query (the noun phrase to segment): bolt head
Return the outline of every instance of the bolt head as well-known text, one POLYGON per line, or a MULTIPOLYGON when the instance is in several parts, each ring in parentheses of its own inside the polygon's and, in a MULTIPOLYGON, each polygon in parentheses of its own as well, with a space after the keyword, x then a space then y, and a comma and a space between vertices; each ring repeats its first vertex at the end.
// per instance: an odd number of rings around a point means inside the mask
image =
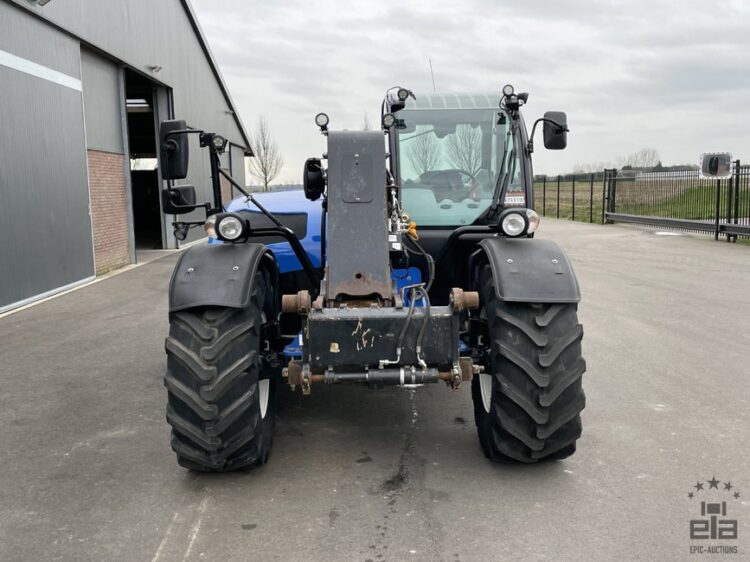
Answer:
POLYGON ((507 258, 507 263, 511 264, 514 263, 514 260, 510 258, 508 260, 507 258))

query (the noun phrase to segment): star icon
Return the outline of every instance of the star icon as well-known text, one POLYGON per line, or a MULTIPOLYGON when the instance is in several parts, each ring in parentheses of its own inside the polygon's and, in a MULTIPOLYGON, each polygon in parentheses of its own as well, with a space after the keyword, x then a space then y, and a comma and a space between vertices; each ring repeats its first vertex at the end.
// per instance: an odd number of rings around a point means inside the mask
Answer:
POLYGON ((696 491, 700 491, 703 490, 703 485, 701 482, 697 482, 695 486, 694 486, 696 489, 696 491))
POLYGON ((688 498, 691 499, 694 497, 694 494, 691 492, 688 493, 688 498))
POLYGON ((734 496, 735 499, 739 499, 740 497, 740 493, 735 491, 734 496))
POLYGON ((715 476, 713 476, 711 480, 707 481, 707 482, 709 485, 709 489, 717 489, 718 491, 718 484, 721 482, 717 480, 716 481, 715 476))
POLYGON ((731 482, 726 482, 724 485, 724 490, 729 491, 733 488, 731 482))

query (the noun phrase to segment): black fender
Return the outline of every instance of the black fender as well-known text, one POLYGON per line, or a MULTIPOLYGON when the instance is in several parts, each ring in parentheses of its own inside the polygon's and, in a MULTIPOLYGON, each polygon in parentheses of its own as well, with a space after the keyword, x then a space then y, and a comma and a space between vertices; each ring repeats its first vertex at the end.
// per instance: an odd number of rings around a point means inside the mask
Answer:
POLYGON ((174 312, 198 306, 219 306, 235 308, 243 308, 249 304, 251 284, 259 267, 269 267, 272 278, 272 286, 278 287, 278 268, 272 253, 262 244, 248 243, 244 244, 203 244, 192 246, 182 254, 172 275, 169 293, 169 311, 174 312))
MULTIPOLYGON (((472 262, 477 265, 477 259, 485 258, 492 270, 497 296, 500 300, 509 302, 546 303, 579 303, 581 298, 578 282, 567 254, 554 241, 529 238, 516 239, 496 237, 483 239, 479 244, 479 249, 472 262)), ((478 272, 474 266, 473 276, 476 282, 478 272)))

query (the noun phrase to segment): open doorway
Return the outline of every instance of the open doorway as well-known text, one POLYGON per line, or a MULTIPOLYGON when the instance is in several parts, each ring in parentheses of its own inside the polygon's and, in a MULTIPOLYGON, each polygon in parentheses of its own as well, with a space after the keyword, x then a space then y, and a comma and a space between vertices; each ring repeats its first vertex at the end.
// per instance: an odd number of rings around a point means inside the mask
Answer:
POLYGON ((139 250, 151 250, 164 248, 160 199, 160 186, 157 162, 156 120, 155 109, 157 84, 147 78, 125 68, 125 87, 131 182, 131 194, 135 248, 139 250))

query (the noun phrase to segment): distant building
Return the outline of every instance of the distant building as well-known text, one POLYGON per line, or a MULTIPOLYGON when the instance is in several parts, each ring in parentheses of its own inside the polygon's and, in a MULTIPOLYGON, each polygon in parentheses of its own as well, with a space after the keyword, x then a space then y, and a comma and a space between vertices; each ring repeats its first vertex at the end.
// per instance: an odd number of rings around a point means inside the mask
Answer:
MULTIPOLYGON (((172 118, 186 119, 189 126, 223 134, 231 142, 223 162, 242 186, 245 182, 244 158, 249 149, 248 137, 188 0, 0 0, 0 232, 3 242, 0 252, 0 311, 90 280, 96 275, 135 262, 137 249, 177 248, 171 227, 172 218, 160 213, 160 191, 163 184, 158 165, 157 134, 159 121, 172 118)), ((199 200, 210 200, 208 162, 195 137, 191 138, 191 169, 186 183, 195 184, 199 200)), ((202 234, 194 229, 192 238, 202 234)))

